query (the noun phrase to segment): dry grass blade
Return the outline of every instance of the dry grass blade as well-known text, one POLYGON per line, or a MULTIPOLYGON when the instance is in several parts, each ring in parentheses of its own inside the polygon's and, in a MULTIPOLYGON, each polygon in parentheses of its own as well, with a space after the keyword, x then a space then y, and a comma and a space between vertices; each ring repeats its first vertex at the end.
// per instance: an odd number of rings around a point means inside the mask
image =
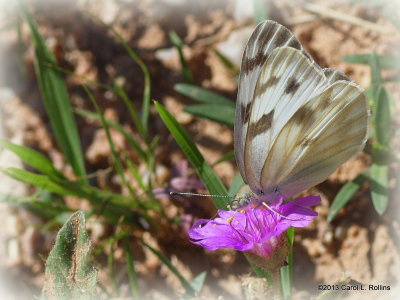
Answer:
MULTIPOLYGON (((374 31, 384 34, 392 34, 393 30, 390 28, 373 23, 360 18, 343 13, 337 11, 323 6, 311 3, 306 2, 301 5, 301 8, 312 13, 319 15, 323 17, 332 19, 340 21, 365 28, 374 31)), ((300 6, 294 2, 284 2, 288 5, 294 7, 300 6)))

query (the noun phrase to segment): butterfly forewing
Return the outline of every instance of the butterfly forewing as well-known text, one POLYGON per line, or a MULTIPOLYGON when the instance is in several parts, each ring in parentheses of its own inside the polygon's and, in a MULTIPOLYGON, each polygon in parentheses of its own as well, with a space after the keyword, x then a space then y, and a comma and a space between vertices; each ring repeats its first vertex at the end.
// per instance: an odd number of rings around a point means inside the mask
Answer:
POLYGON ((323 69, 324 74, 326 78, 327 85, 330 85, 340 80, 347 81, 351 82, 352 80, 347 76, 341 72, 337 70, 330 68, 325 68, 327 69, 323 69))
POLYGON ((246 138, 249 119, 253 96, 257 80, 259 76, 262 66, 272 51, 279 47, 286 46, 298 49, 303 49, 298 40, 294 37, 293 33, 283 26, 273 21, 268 20, 259 24, 251 36, 246 46, 243 56, 240 75, 237 102, 236 107, 235 136, 235 152, 237 164, 243 178, 247 182, 245 173, 244 152, 246 138))

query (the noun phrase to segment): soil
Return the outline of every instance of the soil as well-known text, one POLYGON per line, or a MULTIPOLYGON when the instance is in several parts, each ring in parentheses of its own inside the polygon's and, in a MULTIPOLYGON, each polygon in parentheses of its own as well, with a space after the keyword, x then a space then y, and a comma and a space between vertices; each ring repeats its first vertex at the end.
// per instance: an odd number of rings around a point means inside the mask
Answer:
MULTIPOLYGON (((40 31, 62 67, 72 71, 76 76, 65 76, 73 108, 93 110, 92 106, 80 87, 83 78, 110 84, 115 80, 123 83, 136 108, 140 110, 144 80, 140 69, 106 27, 91 17, 89 13, 112 25, 124 37, 149 68, 152 84, 152 98, 162 103, 187 130, 208 162, 212 165, 233 148, 233 128, 187 114, 183 109, 194 102, 174 91, 173 86, 184 81, 177 52, 168 39, 169 32, 173 30, 184 40, 184 53, 196 84, 232 99, 236 98, 237 81, 235 75, 226 68, 212 49, 228 48, 231 61, 240 63, 242 49, 254 25, 251 10, 237 8, 239 1, 228 0, 210 1, 143 1, 55 1, 44 4, 31 1, 28 5, 39 25, 40 31), (233 33, 239 33, 235 44, 225 45, 233 33)), ((375 298, 380 299, 394 299, 400 278, 398 199, 398 159, 390 163, 390 202, 386 213, 379 217, 373 206, 368 182, 363 187, 331 223, 327 221, 329 207, 340 188, 370 166, 372 157, 360 152, 331 175, 328 180, 306 192, 321 195, 323 203, 315 208, 319 215, 311 226, 296 231, 294 250, 293 299, 310 299, 319 295, 318 285, 336 284, 344 280, 353 284, 390 286, 391 291, 349 291, 342 294, 345 299, 375 298)), ((342 57, 353 54, 376 52, 381 55, 398 55, 400 33, 391 20, 390 7, 373 7, 362 1, 339 1, 333 5, 330 1, 318 0, 312 3, 347 16, 347 20, 311 13, 307 6, 268 2, 269 17, 290 28, 319 65, 339 69, 365 88, 370 84, 370 67, 342 62, 342 57), (352 25, 352 18, 362 19, 374 25, 372 29, 364 24, 352 25)), ((195 218, 209 218, 216 214, 210 198, 193 198, 176 201, 167 198, 160 201, 169 219, 180 219, 190 206, 190 217, 179 225, 162 218, 151 232, 133 228, 133 236, 139 237, 169 257, 176 268, 189 280, 204 270, 207 277, 201 299, 245 299, 245 294, 257 299, 257 290, 263 287, 251 274, 251 269, 242 254, 231 250, 207 251, 189 243, 186 231, 195 218)), ((22 22, 20 39, 13 25, 2 31, 1 43, 2 75, 0 73, 1 137, 34 148, 49 157, 58 169, 71 178, 72 172, 56 144, 40 94, 34 71, 34 51, 27 24, 22 22)), ((0 217, 6 221, 0 233, 0 269, 4 287, 13 286, 19 299, 40 293, 44 278, 44 261, 54 241, 56 230, 43 230, 46 221, 18 206, 0 203, 0 217)), ((104 171, 96 183, 99 187, 111 187, 114 191, 126 193, 113 170, 109 170, 112 160, 105 133, 100 123, 76 116, 88 173, 92 174, 104 171)), ((184 290, 174 275, 151 251, 141 246, 132 239, 140 288, 147 299, 165 299, 184 290)), ((168 184, 174 167, 185 157, 152 107, 149 125, 150 135, 159 137, 159 145, 156 150, 158 187, 168 184)), ((93 85, 92 90, 98 103, 107 117, 120 123, 135 137, 129 114, 123 103, 111 93, 93 85)), ((101 218, 91 218, 87 224, 94 249, 116 230, 101 222, 101 218)), ((31 195, 33 188, 1 176, 2 194, 31 195)), ((235 161, 219 163, 214 169, 228 187, 237 173, 235 161)), ((114 251, 116 277, 127 278, 122 244, 113 249, 106 248, 106 254, 114 251)), ((107 287, 112 286, 104 256, 95 261, 101 283, 107 287)), ((117 148, 128 151, 135 163, 142 164, 121 135, 113 129, 112 136, 117 148)), ((3 150, 0 154, 0 165, 23 167, 21 163, 3 150)), ((393 98, 393 116, 399 112, 399 92, 394 83, 387 83, 393 98)), ((80 199, 68 197, 64 200, 72 209, 88 209, 90 205, 80 199)), ((10 9, 4 12, 3 27, 17 22, 17 10, 10 9)), ((120 297, 130 294, 126 279, 121 279, 120 297)), ((399 134, 392 137, 392 152, 397 154, 399 134)), ((392 126, 395 133, 399 121, 394 117, 392 126)), ((189 166, 188 175, 194 178, 196 173, 189 166)))

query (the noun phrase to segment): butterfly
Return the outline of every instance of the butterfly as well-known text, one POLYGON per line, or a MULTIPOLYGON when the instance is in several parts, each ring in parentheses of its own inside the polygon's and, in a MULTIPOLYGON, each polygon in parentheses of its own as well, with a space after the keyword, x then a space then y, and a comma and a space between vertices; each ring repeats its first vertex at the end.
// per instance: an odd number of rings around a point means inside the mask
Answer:
POLYGON ((241 176, 254 195, 271 202, 282 196, 286 199, 322 182, 339 166, 363 148, 367 140, 368 110, 368 103, 363 89, 348 77, 339 71, 329 68, 321 69, 305 50, 289 29, 271 20, 267 20, 259 24, 252 34, 244 50, 239 79, 234 136, 235 157, 241 176))

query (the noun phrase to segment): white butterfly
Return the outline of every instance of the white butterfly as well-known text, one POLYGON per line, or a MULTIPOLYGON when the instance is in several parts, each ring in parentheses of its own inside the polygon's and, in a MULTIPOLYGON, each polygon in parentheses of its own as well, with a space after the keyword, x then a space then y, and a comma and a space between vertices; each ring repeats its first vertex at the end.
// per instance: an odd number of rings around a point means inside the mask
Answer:
POLYGON ((258 25, 248 41, 243 55, 236 108, 236 114, 234 142, 236 159, 241 175, 253 193, 269 201, 282 194, 286 199, 323 181, 339 166, 364 147, 367 137, 368 111, 368 103, 362 88, 342 73, 333 69, 321 69, 304 50, 300 43, 288 29, 273 21, 264 21, 258 25))

